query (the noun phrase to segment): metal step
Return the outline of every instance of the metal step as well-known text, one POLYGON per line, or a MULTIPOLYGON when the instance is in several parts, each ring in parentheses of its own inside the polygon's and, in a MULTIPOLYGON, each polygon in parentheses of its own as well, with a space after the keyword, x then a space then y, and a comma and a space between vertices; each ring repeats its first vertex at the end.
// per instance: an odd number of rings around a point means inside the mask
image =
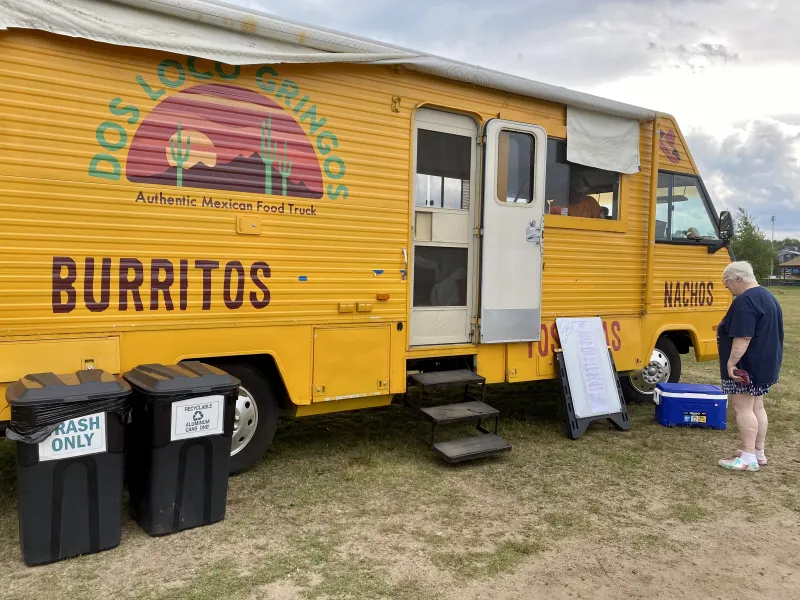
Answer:
POLYGON ((485 378, 468 369, 443 371, 423 373, 418 373, 407 376, 411 384, 423 386, 425 389, 458 385, 481 384, 485 382, 485 378))
POLYGON ((476 421, 480 419, 495 418, 499 416, 500 412, 496 409, 480 401, 473 401, 468 402, 421 408, 420 411, 424 417, 431 421, 441 425, 465 422, 476 421))
POLYGON ((511 450, 511 445, 505 440, 498 435, 490 434, 485 434, 449 441, 436 443, 432 447, 438 453, 449 463, 454 463, 486 457, 511 450))

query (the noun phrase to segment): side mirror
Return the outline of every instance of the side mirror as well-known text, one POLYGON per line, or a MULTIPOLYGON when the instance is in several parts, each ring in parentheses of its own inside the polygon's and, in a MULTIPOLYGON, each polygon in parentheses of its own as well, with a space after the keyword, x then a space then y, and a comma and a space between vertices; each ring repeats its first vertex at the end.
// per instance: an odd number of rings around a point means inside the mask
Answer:
POLYGON ((715 245, 708 247, 708 252, 712 255, 724 247, 728 246, 734 235, 734 224, 733 219, 729 211, 721 211, 719 218, 719 232, 721 241, 715 245))
POLYGON ((734 235, 734 221, 729 211, 723 211, 720 213, 719 224, 720 239, 725 240, 730 240, 734 235))

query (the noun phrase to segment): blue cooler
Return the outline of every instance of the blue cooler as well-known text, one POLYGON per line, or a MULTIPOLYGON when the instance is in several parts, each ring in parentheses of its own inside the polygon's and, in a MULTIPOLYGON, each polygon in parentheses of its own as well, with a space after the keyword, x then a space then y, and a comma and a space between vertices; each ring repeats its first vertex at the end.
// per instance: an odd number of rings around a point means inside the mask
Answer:
POLYGON ((659 383, 656 387, 654 397, 656 404, 655 416, 658 423, 664 426, 676 426, 707 427, 717 429, 726 429, 727 396, 716 385, 703 384, 659 383))

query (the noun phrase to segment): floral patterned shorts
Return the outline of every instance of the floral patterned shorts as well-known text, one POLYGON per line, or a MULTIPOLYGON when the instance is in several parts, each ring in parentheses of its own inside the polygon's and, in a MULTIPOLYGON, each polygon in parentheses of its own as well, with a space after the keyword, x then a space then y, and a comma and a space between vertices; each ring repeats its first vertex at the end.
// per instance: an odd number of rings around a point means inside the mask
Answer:
POLYGON ((741 382, 737 382, 731 379, 723 379, 721 382, 722 391, 727 394, 746 394, 756 397, 765 395, 769 393, 771 385, 757 384, 753 383, 746 385, 741 382))

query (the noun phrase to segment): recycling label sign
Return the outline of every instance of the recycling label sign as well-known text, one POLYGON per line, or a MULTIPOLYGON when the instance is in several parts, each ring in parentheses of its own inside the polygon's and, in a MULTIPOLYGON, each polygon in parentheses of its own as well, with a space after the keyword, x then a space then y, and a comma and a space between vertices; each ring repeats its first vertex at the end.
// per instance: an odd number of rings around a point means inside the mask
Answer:
POLYGON ((39 443, 39 461, 45 461, 56 460, 106 452, 106 413, 102 412, 64 421, 43 441, 39 443))
POLYGON ((214 395, 177 401, 172 404, 172 414, 171 441, 214 435, 223 433, 224 395, 214 395))

